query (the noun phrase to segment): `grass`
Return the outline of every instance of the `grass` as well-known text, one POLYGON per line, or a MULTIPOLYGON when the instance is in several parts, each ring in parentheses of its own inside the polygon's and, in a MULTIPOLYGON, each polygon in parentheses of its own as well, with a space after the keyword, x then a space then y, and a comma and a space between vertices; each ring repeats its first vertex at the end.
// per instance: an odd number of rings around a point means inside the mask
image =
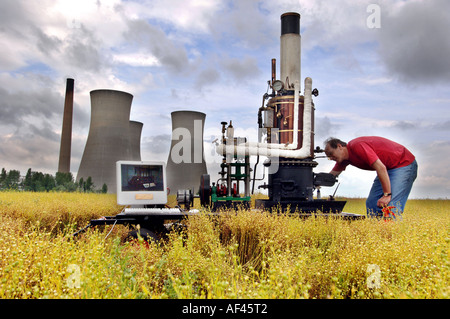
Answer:
MULTIPOLYGON (((409 200, 402 222, 387 222, 374 220, 346 221, 338 219, 312 218, 304 219, 247 210, 232 210, 213 217, 205 212, 186 220, 187 228, 182 232, 171 232, 165 241, 147 244, 141 240, 131 242, 122 240, 128 229, 117 225, 111 232, 111 226, 90 229, 76 240, 71 239, 71 234, 87 224, 90 219, 118 214, 123 207, 116 205, 115 195, 98 194, 0 192, 0 298, 95 298, 367 298, 450 298, 450 266, 450 200, 409 200)), ((364 199, 347 199, 346 212, 360 213, 365 210, 364 199)))

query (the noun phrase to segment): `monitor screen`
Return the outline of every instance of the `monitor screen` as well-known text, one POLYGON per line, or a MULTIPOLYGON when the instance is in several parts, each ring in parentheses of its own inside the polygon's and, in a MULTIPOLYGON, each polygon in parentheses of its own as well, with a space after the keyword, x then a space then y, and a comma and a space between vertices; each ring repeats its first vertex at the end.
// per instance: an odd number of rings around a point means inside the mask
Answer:
POLYGON ((117 161, 117 200, 119 205, 129 205, 138 204, 142 205, 161 204, 165 204, 167 201, 165 163, 161 162, 139 161, 117 161))

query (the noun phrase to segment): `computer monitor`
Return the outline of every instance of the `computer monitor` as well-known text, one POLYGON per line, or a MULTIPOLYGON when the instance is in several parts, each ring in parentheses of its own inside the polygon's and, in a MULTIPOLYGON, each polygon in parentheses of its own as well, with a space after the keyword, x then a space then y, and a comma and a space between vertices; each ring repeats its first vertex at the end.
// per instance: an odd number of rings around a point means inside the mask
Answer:
POLYGON ((116 161, 117 197, 117 203, 120 205, 158 205, 167 203, 166 166, 164 162, 146 161, 116 161))

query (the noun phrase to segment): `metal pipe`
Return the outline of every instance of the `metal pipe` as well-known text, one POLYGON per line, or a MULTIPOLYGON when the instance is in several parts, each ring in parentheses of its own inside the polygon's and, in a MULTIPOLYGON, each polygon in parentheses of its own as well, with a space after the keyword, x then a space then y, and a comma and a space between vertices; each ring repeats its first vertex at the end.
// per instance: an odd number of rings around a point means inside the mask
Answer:
POLYGON ((253 195, 254 191, 255 184, 256 178, 256 172, 257 166, 259 163, 259 156, 257 156, 257 158, 256 162, 254 166, 253 172, 254 172, 253 176, 252 191, 251 191, 253 195))
POLYGON ((298 137, 299 109, 299 81, 296 80, 294 84, 294 113, 293 132, 292 130, 293 138, 293 143, 287 147, 290 149, 296 149, 299 147, 298 142, 298 137))
POLYGON ((232 193, 232 187, 231 178, 232 170, 231 165, 229 162, 226 164, 227 172, 227 196, 230 197, 231 197, 232 193))
POLYGON ((272 59, 272 73, 271 84, 273 84, 275 82, 276 78, 276 59, 272 59))

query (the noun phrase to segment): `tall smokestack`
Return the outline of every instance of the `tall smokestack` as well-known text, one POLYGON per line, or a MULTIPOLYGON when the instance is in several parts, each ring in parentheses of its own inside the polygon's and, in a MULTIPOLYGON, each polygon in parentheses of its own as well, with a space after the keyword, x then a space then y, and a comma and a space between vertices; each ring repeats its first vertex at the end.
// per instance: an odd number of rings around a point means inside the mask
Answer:
POLYGON ((74 79, 68 78, 66 82, 66 88, 64 108, 62 129, 59 160, 58 168, 58 172, 66 173, 70 172, 71 147, 72 135, 73 104, 74 90, 74 79))
POLYGON ((280 80, 284 82, 286 89, 293 88, 295 81, 301 82, 301 47, 300 24, 300 14, 293 12, 289 12, 281 15, 281 26, 280 49, 280 68, 281 76, 280 80))

